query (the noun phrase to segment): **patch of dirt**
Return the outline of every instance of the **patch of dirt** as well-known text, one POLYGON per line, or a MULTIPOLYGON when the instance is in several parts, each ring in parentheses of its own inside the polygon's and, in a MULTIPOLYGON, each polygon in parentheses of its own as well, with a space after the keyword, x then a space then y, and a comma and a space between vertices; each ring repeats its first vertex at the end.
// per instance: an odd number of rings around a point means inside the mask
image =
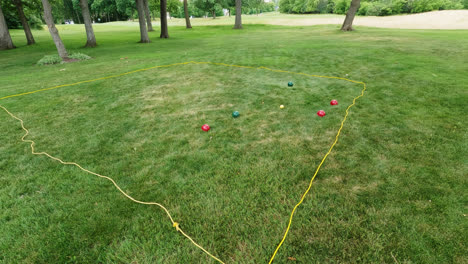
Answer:
POLYGON ((69 63, 79 61, 78 59, 66 58, 64 58, 63 61, 65 63, 69 63))
MULTIPOLYGON (((369 16, 356 16, 354 23, 355 26, 364 26, 384 28, 415 29, 468 29, 468 10, 445 10, 443 11, 435 11, 424 13, 405 15, 400 15, 383 17, 369 16)), ((343 23, 344 17, 321 17, 308 18, 305 15, 303 20, 302 18, 293 20, 287 19, 273 19, 267 24, 284 25, 305 25, 337 24, 341 25, 343 23)))

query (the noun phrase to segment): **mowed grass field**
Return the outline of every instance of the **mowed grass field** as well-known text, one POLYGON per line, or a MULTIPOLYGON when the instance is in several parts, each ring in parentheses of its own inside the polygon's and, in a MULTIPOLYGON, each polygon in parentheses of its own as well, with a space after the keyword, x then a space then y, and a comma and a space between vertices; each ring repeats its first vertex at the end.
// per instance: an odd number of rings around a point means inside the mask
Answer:
MULTIPOLYGON (((367 92, 351 110, 339 141, 318 175, 311 191, 296 213, 290 232, 274 263, 467 263, 467 151, 468 31, 389 30, 358 27, 356 32, 343 33, 335 26, 293 27, 246 25, 244 30, 235 31, 229 26, 194 27, 191 31, 180 27, 169 27, 170 39, 160 40, 158 31, 150 33, 152 44, 138 44, 139 34, 136 24, 95 25, 98 48, 84 50, 85 34, 82 25, 59 26, 61 35, 68 50, 89 54, 93 60, 50 66, 35 66, 38 59, 56 52, 47 31, 34 31, 37 45, 26 47, 23 31, 11 31, 18 49, 0 52, 0 97, 70 83, 156 66, 188 61, 207 61, 342 77, 367 82, 367 92)), ((91 170, 114 178, 124 190, 139 200, 160 202, 166 206, 183 229, 199 243, 227 263, 266 263, 282 237, 292 208, 300 198, 321 159, 332 143, 346 108, 361 91, 362 86, 343 81, 225 66, 188 64, 150 70, 119 77, 2 100, 0 104, 24 120, 38 151, 45 151, 64 160, 76 162, 91 170), (208 133, 201 131, 200 126, 206 122, 213 127, 208 133), (321 108, 328 113, 321 119, 315 114, 321 108), (238 120, 230 117, 233 110, 241 111, 238 120), (329 105, 331 98, 340 101, 336 108, 329 105), (286 87, 289 80, 295 83, 293 88, 286 87)), ((216 263, 174 230, 162 209, 133 203, 124 197, 107 181, 44 157, 31 155, 29 145, 21 142, 22 131, 19 123, 0 110, 0 263, 216 263)))

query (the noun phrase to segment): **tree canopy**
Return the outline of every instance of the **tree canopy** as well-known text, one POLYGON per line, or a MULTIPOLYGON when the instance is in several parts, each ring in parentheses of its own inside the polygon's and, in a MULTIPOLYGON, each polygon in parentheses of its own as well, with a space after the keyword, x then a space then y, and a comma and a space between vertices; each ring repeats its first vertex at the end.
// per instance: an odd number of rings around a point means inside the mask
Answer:
MULTIPOLYGON (((361 0, 361 4, 357 14, 362 15, 381 16, 405 13, 417 13, 435 10, 460 9, 468 8, 468 0, 361 0)), ((345 14, 350 6, 351 0, 280 0, 279 8, 281 13, 299 13, 303 14, 308 13, 326 13, 345 14)))

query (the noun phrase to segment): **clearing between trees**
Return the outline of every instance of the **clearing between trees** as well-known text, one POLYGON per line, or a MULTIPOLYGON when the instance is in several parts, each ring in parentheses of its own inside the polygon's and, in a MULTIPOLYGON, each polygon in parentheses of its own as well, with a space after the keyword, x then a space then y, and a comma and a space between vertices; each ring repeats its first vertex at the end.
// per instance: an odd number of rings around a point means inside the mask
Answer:
MULTIPOLYGON (((414 29, 468 29, 468 10, 445 10, 443 11, 435 11, 424 13, 405 15, 399 15, 382 17, 374 16, 356 16, 353 24, 356 26, 363 26, 385 28, 414 29)), ((300 15, 298 14, 282 14, 275 12, 257 15, 243 15, 243 24, 266 24, 275 25, 298 26, 305 26, 316 25, 333 24, 342 25, 345 15, 323 14, 300 15)), ((195 18, 191 20, 193 26, 202 25, 222 25, 233 24, 234 16, 229 17, 220 17, 216 19, 208 18, 195 18)), ((184 25, 185 19, 177 19, 173 18, 168 21, 170 25, 184 25)))

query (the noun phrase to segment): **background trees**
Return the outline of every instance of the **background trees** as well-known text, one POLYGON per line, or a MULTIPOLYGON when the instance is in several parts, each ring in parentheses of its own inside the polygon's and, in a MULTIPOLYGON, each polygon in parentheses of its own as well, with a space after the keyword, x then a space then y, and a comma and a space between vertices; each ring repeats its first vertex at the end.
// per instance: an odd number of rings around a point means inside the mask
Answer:
POLYGON ((188 2, 187 0, 183 0, 184 14, 186 23, 186 27, 187 29, 192 28, 191 26, 189 13, 188 10, 188 2))
POLYGON ((35 41, 30 28, 26 17, 24 13, 22 1, 20 0, 14 0, 14 3, 16 7, 18 12, 18 16, 20 20, 26 36, 27 40, 27 44, 30 45, 35 44, 35 41))
POLYGON ((350 7, 347 13, 343 24, 341 28, 342 31, 352 31, 353 29, 352 24, 356 13, 360 6, 360 0, 352 0, 350 7))
MULTIPOLYGON (((361 5, 357 13, 361 15, 383 16, 404 13, 416 13, 436 10, 457 9, 468 8, 468 0, 391 0, 361 0, 361 5)), ((283 13, 325 13, 346 14, 351 4, 351 0, 280 0, 279 5, 279 10, 283 13)))
POLYGON ((12 49, 16 47, 13 44, 6 22, 1 6, 0 4, 0 50, 8 49, 12 49))
POLYGON ((214 20, 216 17, 216 15, 221 15, 224 13, 222 12, 224 1, 222 0, 195 0, 194 2, 196 7, 201 10, 205 12, 207 16, 209 14, 214 20))
POLYGON ((244 28, 242 26, 241 16, 242 12, 242 0, 235 0, 235 11, 236 9, 235 18, 235 22, 234 29, 240 29, 244 28))
POLYGON ((149 43, 150 41, 147 28, 146 26, 145 11, 145 5, 144 0, 135 0, 137 8, 138 16, 139 20, 140 34, 141 40, 140 38, 140 43, 149 43))
POLYGON ((153 26, 152 28, 151 16, 149 7, 149 3, 148 0, 144 0, 144 9, 145 15, 147 26, 148 31, 154 31, 153 26))
POLYGON ((160 17, 161 29, 160 38, 169 38, 167 20, 167 0, 160 0, 160 17))
POLYGON ((97 45, 92 25, 92 22, 89 10, 88 1, 86 0, 80 0, 80 4, 82 12, 83 19, 85 26, 87 37, 86 47, 94 47, 97 45))
POLYGON ((42 2, 44 13, 44 18, 46 22, 49 29, 49 31, 52 37, 60 57, 65 60, 66 59, 68 59, 68 54, 62 41, 60 37, 57 29, 55 25, 52 13, 52 8, 48 0, 41 0, 42 2))

